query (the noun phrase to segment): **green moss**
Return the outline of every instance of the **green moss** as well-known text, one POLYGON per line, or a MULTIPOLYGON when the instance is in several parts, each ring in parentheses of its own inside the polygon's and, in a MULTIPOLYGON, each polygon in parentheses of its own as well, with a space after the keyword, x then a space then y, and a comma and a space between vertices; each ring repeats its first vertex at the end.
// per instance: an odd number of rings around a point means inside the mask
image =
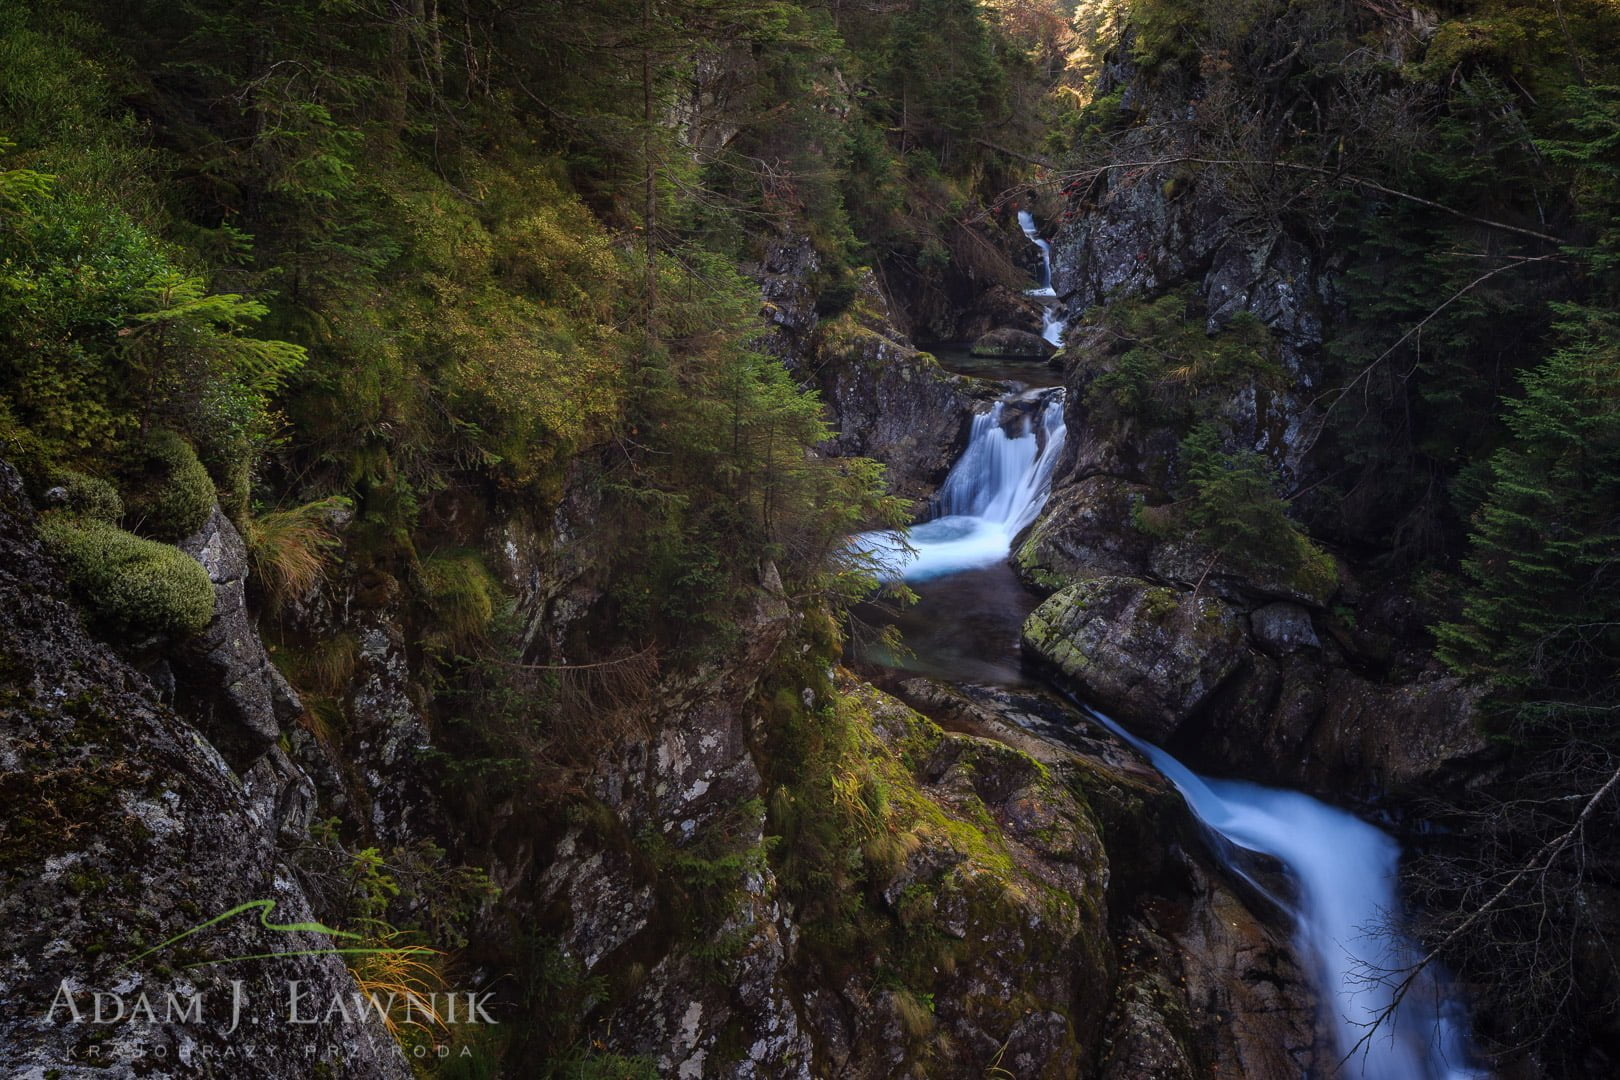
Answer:
POLYGON ((52 485, 65 490, 67 508, 85 517, 111 524, 117 523, 124 513, 124 505, 117 489, 110 481, 71 470, 63 470, 52 477, 52 485))
POLYGON ((495 616, 501 594, 499 584, 475 552, 458 552, 431 556, 421 562, 418 581, 426 604, 434 617, 434 628, 424 641, 431 649, 456 651, 464 649, 482 639, 495 616))
POLYGON ((115 630, 141 634, 170 634, 187 637, 206 628, 214 612, 214 590, 203 566, 175 547, 138 537, 106 522, 62 512, 44 514, 38 528, 42 540, 61 563, 74 590, 97 616, 115 630))
POLYGON ((170 431, 157 431, 148 436, 138 449, 128 499, 128 508, 134 527, 141 535, 160 540, 177 541, 196 532, 206 523, 216 498, 214 484, 191 445, 179 435, 170 431))

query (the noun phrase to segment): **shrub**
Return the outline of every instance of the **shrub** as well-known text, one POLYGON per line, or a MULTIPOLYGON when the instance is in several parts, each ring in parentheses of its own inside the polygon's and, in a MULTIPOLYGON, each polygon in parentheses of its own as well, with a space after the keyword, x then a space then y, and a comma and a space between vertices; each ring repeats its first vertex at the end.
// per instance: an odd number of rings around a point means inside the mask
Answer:
POLYGON ((39 525, 40 538, 61 563, 72 586, 95 615, 115 630, 188 636, 206 628, 214 612, 214 590, 206 572, 200 564, 175 547, 138 537, 101 520, 58 511, 43 515, 39 525))
POLYGON ((195 533, 206 523, 215 501, 215 490, 212 480, 189 443, 173 431, 158 431, 148 436, 137 455, 138 474, 128 501, 139 532, 155 539, 175 541, 195 533))
POLYGON ((115 525, 124 513, 123 501, 116 488, 110 481, 70 470, 63 470, 52 477, 53 487, 62 489, 65 495, 65 504, 68 509, 87 518, 115 525))
POLYGON ((1298 523, 1287 516, 1287 505, 1277 494, 1274 468, 1263 455, 1249 451, 1223 453, 1221 431, 1215 423, 1201 423, 1181 444, 1188 477, 1186 498, 1179 508, 1202 542, 1251 568, 1283 572, 1303 592, 1325 596, 1332 591, 1337 576, 1331 559, 1311 542, 1298 523))

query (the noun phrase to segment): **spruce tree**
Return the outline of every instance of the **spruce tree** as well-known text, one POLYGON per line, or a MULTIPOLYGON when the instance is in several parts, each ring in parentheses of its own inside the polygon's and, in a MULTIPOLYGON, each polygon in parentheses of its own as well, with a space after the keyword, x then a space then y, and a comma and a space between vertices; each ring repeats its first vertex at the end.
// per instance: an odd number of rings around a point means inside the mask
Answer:
POLYGON ((1472 524, 1472 552, 1464 565, 1472 582, 1464 599, 1462 619, 1438 628, 1444 658, 1461 670, 1492 671, 1511 684, 1538 683, 1563 693, 1582 694, 1611 679, 1620 660, 1620 425, 1620 319, 1612 313, 1567 305, 1560 308, 1563 345, 1522 376, 1525 397, 1507 403, 1506 421, 1514 440, 1492 458, 1489 491, 1472 524))

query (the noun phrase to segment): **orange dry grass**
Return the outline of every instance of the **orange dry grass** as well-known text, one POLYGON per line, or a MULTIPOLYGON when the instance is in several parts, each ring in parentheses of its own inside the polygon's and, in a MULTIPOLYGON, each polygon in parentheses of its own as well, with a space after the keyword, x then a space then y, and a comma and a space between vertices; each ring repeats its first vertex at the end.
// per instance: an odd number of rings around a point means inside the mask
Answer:
POLYGON ((378 939, 384 947, 382 951, 357 957, 350 967, 361 992, 373 1003, 374 1009, 393 1037, 400 1038, 408 1026, 430 1032, 435 1028, 447 1030, 447 1025, 434 1003, 433 994, 445 987, 442 971, 443 953, 425 946, 409 945, 391 947, 387 944, 401 936, 401 931, 386 931, 378 939))
POLYGON ((339 539, 331 527, 332 516, 350 505, 346 498, 334 496, 284 510, 272 511, 248 520, 244 531, 255 571, 273 604, 278 605, 307 594, 321 578, 339 539))

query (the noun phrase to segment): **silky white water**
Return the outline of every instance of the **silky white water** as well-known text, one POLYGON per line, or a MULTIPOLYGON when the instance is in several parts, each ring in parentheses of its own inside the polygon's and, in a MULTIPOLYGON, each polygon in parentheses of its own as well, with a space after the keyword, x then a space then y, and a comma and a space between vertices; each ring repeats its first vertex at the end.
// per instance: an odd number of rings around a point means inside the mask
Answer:
POLYGON ((1014 537, 1037 517, 1049 492, 1053 467, 1065 439, 1062 390, 1050 390, 996 403, 988 412, 975 416, 966 449, 951 470, 938 495, 938 516, 909 530, 909 552, 896 534, 885 532, 863 534, 855 539, 856 546, 876 554, 892 575, 914 582, 993 564, 1008 558, 1014 537))
POLYGON ((1026 291, 1028 295, 1051 303, 1042 303, 1042 338, 1055 347, 1062 347, 1065 323, 1055 317, 1056 307, 1056 294, 1052 284, 1051 246, 1048 241, 1040 237, 1032 214, 1028 211, 1020 210, 1017 215, 1018 222, 1026 238, 1040 249, 1042 257, 1042 270, 1040 286, 1036 289, 1026 291))
POLYGON ((1041 249, 1041 288, 1031 290, 1031 295, 1041 292, 1052 293, 1052 245, 1041 238, 1041 234, 1035 229, 1035 215, 1026 210, 1019 210, 1018 215, 1018 227, 1024 230, 1024 236, 1028 238, 1030 243, 1041 249))
MULTIPOLYGON (((1271 896, 1294 917, 1301 955, 1312 966, 1345 1075, 1380 1080, 1470 1080, 1485 1075, 1469 1067, 1462 1006, 1444 996, 1442 984, 1424 975, 1389 1016, 1394 984, 1419 953, 1399 929, 1400 905, 1395 891, 1400 848, 1390 836, 1355 816, 1300 793, 1198 776, 1162 749, 1135 737, 1106 717, 1093 713, 1104 725, 1141 751, 1178 789, 1198 819, 1232 845, 1273 857, 1285 866, 1299 889, 1292 902, 1271 896)), ((1270 895, 1239 863, 1217 851, 1228 869, 1270 895)))

